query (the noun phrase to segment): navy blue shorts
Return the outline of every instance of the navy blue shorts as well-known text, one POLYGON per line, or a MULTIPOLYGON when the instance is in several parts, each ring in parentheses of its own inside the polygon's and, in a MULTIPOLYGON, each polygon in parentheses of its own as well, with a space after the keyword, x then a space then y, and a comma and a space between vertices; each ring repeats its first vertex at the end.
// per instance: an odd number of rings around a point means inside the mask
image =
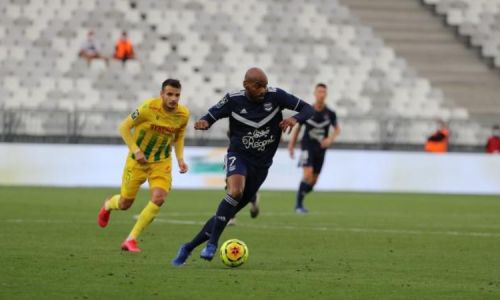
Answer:
POLYGON ((321 171, 324 163, 325 156, 326 150, 322 149, 314 149, 308 148, 310 149, 302 149, 301 155, 299 161, 299 167, 312 167, 313 169, 313 173, 316 174, 320 174, 321 171))
POLYGON ((225 158, 225 163, 226 177, 236 174, 245 176, 245 187, 242 198, 239 202, 237 211, 238 211, 251 201, 254 197, 265 180, 267 176, 269 167, 260 167, 253 164, 248 163, 246 159, 239 154, 234 152, 228 152, 225 158))

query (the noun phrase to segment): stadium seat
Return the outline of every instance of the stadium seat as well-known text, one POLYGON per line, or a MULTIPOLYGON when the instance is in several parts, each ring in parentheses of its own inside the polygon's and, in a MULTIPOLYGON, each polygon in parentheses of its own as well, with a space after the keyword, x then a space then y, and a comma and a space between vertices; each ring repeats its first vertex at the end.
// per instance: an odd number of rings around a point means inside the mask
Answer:
MULTIPOLYGON (((143 99, 157 94, 160 82, 169 76, 181 79, 184 88, 182 100, 191 109, 193 116, 200 116, 228 90, 240 89, 244 70, 256 64, 268 72, 271 85, 279 85, 310 102, 312 86, 317 82, 324 82, 330 86, 329 103, 338 111, 345 132, 342 136, 343 141, 381 142, 380 122, 389 116, 401 117, 409 120, 425 117, 431 119, 445 111, 442 94, 432 86, 427 79, 421 77, 368 27, 364 26, 348 9, 337 1, 313 0, 305 1, 265 1, 261 0, 213 2, 197 0, 186 2, 151 0, 136 1, 134 6, 125 1, 85 1, 9 1, 0 12, 0 91, 2 110, 26 107, 58 108, 69 112, 82 111, 112 111, 122 117, 143 99), (126 30, 135 46, 138 58, 123 65, 113 60, 108 67, 103 60, 94 60, 88 65, 76 55, 90 28, 96 32, 96 38, 106 56, 111 56, 115 41, 122 30, 126 30), (299 18, 287 18, 269 15, 273 11, 282 11, 301 16, 299 18), (37 100, 33 101, 29 94, 36 95, 37 100), (30 77, 30 83, 23 82, 30 77)), ((424 0, 428 4, 437 5, 439 11, 453 11, 447 19, 453 23, 475 20, 486 10, 496 15, 499 8, 484 1, 471 12, 464 11, 443 0, 424 0)), ((104 133, 116 137, 116 125, 120 118, 107 118, 97 112, 95 116, 84 115, 85 123, 79 134, 94 136, 104 133)), ((496 57, 496 63, 500 66, 500 56, 495 51, 500 43, 500 39, 486 35, 486 39, 477 39, 478 44, 488 42, 483 52, 496 57)), ((51 120, 42 120, 44 134, 50 134, 52 129, 60 133, 62 124, 51 120)), ((418 139, 411 134, 401 136, 401 143, 425 139, 419 127, 408 127, 410 131, 415 128, 418 139)), ((469 113, 461 107, 452 107, 450 116, 466 121, 469 113)), ((217 125, 209 137, 225 138, 226 125, 217 125)), ((471 27, 462 28, 473 32, 481 27, 473 22, 471 27)), ((462 138, 471 142, 474 135, 470 134, 462 138)), ((196 132, 189 130, 188 137, 196 137, 196 132)))

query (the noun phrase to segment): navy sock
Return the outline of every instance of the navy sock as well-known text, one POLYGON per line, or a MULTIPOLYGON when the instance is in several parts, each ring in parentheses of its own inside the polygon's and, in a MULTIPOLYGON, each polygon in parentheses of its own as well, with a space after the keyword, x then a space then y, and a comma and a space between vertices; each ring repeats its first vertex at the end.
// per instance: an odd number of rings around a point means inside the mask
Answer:
POLYGON ((299 189, 296 196, 296 208, 300 208, 303 207, 303 203, 305 195, 311 191, 313 187, 309 184, 303 181, 302 180, 299 186, 299 189))
POLYGON ((257 199, 257 194, 254 194, 250 200, 249 202, 254 203, 254 205, 257 199))
POLYGON ((232 198, 228 193, 221 202, 217 210, 214 220, 211 235, 209 241, 209 243, 217 245, 219 238, 226 226, 229 220, 235 215, 236 211, 236 206, 238 205, 238 201, 232 198))
POLYGON ((210 237, 213 226, 215 220, 215 216, 214 216, 207 220, 207 221, 200 232, 193 238, 193 240, 186 244, 186 248, 187 247, 190 252, 198 246, 207 241, 210 237))

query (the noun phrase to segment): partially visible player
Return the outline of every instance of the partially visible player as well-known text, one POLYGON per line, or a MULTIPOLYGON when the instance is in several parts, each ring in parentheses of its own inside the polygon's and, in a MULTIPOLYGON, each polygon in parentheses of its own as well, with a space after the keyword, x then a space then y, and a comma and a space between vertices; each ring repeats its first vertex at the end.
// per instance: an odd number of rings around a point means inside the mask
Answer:
POLYGON ((297 123, 303 123, 312 116, 313 110, 310 105, 296 97, 280 89, 268 87, 268 80, 266 75, 261 69, 252 68, 247 71, 243 82, 244 90, 238 92, 226 94, 221 101, 209 109, 208 113, 195 123, 195 130, 207 130, 217 121, 223 118, 229 118, 230 142, 226 159, 227 193, 220 203, 214 216, 209 219, 198 234, 189 242, 180 247, 176 257, 172 261, 173 265, 178 266, 183 265, 191 253, 196 247, 207 241, 206 247, 201 251, 200 258, 211 261, 216 252, 219 239, 229 220, 248 204, 251 198, 255 195, 266 178, 281 137, 283 131, 289 131, 297 123), (285 108, 299 112, 294 116, 284 119, 282 113, 285 108))
MULTIPOLYGON (((327 95, 327 86, 322 83, 318 83, 315 88, 314 93, 315 101, 314 106, 314 114, 310 119, 305 122, 305 128, 301 143, 301 154, 299 164, 303 169, 303 178, 300 184, 296 197, 295 212, 301 214, 309 212, 303 205, 304 198, 306 194, 312 191, 316 183, 321 172, 324 161, 326 151, 335 140, 340 133, 340 127, 338 126, 336 113, 328 108, 325 103, 327 95), (334 130, 329 134, 331 126, 334 130)), ((300 130, 301 124, 294 128, 288 147, 290 157, 294 159, 294 151, 300 130)))
POLYGON ((120 193, 106 199, 98 215, 98 225, 105 228, 109 221, 111 210, 127 210, 132 206, 141 185, 148 179, 151 192, 151 199, 140 214, 130 234, 122 244, 122 251, 140 252, 137 242, 138 235, 153 221, 171 188, 171 146, 174 145, 177 162, 181 173, 186 173, 189 169, 183 158, 185 132, 189 117, 188 108, 178 103, 181 92, 181 83, 175 79, 167 79, 162 84, 160 96, 147 100, 136 110, 122 122, 119 128, 120 134, 130 150, 124 168, 120 193))

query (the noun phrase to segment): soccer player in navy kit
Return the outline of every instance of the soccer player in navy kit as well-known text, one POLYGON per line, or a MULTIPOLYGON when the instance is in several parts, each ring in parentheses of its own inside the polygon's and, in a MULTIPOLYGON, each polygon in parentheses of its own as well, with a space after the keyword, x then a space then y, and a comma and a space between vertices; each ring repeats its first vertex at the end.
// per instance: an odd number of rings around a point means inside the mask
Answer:
POLYGON ((229 118, 230 143, 225 160, 227 179, 227 193, 220 203, 214 216, 209 219, 198 234, 189 242, 182 245, 172 263, 175 267, 184 264, 194 248, 207 241, 207 245, 201 252, 200 257, 206 260, 211 260, 216 252, 219 238, 230 219, 250 201, 265 180, 279 144, 282 132, 290 131, 296 123, 303 123, 311 117, 314 111, 310 105, 296 97, 280 89, 267 87, 268 82, 267 77, 261 69, 252 68, 247 71, 243 82, 244 90, 234 93, 226 94, 223 99, 210 109, 207 114, 195 123, 195 130, 206 130, 219 119, 229 118), (282 113, 285 108, 299 112, 294 116, 284 119, 282 113))
MULTIPOLYGON (((299 166, 303 167, 303 178, 300 184, 296 197, 296 202, 295 211, 300 214, 306 213, 309 211, 303 206, 304 196, 312 190, 317 181, 323 165, 326 151, 340 133, 340 128, 337 123, 336 113, 328 108, 325 103, 327 92, 327 86, 322 83, 318 83, 315 88, 314 94, 315 98, 314 109, 314 114, 305 124, 305 128, 301 143, 301 154, 299 162, 299 166), (333 132, 329 135, 330 126, 334 128, 333 132)), ((288 147, 289 152, 292 159, 294 158, 294 151, 301 125, 299 125, 294 128, 288 147)))

